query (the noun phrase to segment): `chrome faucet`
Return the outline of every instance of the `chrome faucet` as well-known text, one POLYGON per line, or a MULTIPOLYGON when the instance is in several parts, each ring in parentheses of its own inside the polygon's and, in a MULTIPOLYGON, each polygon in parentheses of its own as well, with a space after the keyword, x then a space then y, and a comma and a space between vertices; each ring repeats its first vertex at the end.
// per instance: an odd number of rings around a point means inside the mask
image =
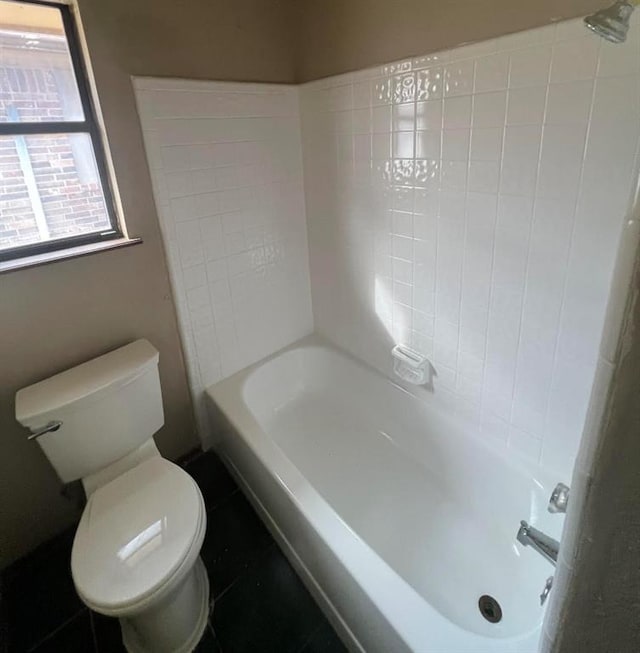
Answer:
MULTIPOLYGON (((530 546, 546 559, 555 567, 556 566, 559 550, 559 542, 542 532, 529 525, 526 521, 522 520, 517 535, 517 540, 524 546, 530 546)), ((570 490, 569 487, 562 483, 558 483, 554 489, 548 504, 548 511, 551 513, 566 513, 570 490)), ((549 576, 540 595, 540 605, 543 606, 547 599, 552 588, 553 582, 553 576, 549 576)))
POLYGON ((559 542, 547 535, 529 525, 526 521, 522 520, 517 535, 517 540, 524 546, 530 546, 555 566, 557 561, 559 546, 559 542))

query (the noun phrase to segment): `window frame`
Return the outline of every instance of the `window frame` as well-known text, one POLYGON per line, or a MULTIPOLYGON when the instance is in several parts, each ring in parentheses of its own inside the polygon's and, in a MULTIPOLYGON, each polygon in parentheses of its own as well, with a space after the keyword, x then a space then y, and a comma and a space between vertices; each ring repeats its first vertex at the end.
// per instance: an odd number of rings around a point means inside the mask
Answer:
POLYGON ((0 136, 23 136, 55 134, 71 134, 80 133, 89 135, 92 146, 106 211, 111 227, 103 231, 59 238, 37 243, 27 244, 0 250, 0 263, 102 242, 126 238, 115 207, 114 194, 108 168, 101 127, 98 121, 89 84, 86 68, 76 25, 70 5, 42 0, 16 0, 21 3, 50 7, 60 11, 71 62, 85 120, 79 121, 28 122, 0 122, 0 136))

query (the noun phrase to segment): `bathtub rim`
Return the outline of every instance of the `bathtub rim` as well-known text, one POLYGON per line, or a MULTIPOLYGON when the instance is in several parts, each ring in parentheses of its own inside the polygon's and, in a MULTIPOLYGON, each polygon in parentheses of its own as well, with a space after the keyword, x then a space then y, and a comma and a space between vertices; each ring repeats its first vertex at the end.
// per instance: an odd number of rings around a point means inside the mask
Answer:
MULTIPOLYGON (((207 399, 215 401, 214 393, 232 399, 226 389, 232 386, 242 387, 243 383, 259 368, 288 352, 308 347, 326 348, 349 360, 353 364, 384 382, 391 384, 395 389, 432 411, 441 419, 449 424, 461 437, 472 438, 475 443, 485 448, 492 454, 499 458, 501 462, 523 476, 527 477, 541 489, 546 487, 553 488, 559 475, 555 470, 550 470, 523 457, 516 452, 507 449, 491 438, 484 438, 473 432, 473 428, 466 429, 471 424, 459 416, 447 414, 438 406, 420 396, 411 385, 405 384, 399 379, 386 375, 377 368, 337 345, 317 332, 313 332, 297 340, 256 362, 249 365, 228 377, 208 386, 204 393, 207 399)), ((214 447, 215 443, 212 434, 208 433, 203 442, 203 449, 214 447)), ((250 429, 262 431, 260 424, 250 415, 250 429)), ((242 396, 239 401, 245 405, 242 396)), ((233 427, 237 429, 238 425, 234 423, 233 427)))
MULTIPOLYGON (((421 616, 434 617, 445 625, 445 629, 457 639, 486 643, 488 649, 495 648, 496 653, 510 653, 531 652, 532 637, 536 648, 541 638, 545 606, 538 625, 514 636, 490 637, 468 630, 449 620, 442 614, 403 578, 342 518, 288 457, 278 444, 263 430, 244 400, 243 385, 255 370, 287 352, 308 347, 317 347, 330 350, 421 403, 425 403, 416 395, 372 366, 362 361, 314 332, 302 338, 206 389, 206 399, 223 417, 234 433, 251 452, 288 498, 324 545, 330 548, 353 579, 369 598, 382 617, 411 651, 415 633, 408 639, 397 617, 389 618, 375 596, 371 596, 365 587, 318 527, 319 519, 313 519, 308 505, 302 503, 291 487, 305 486, 305 500, 331 513, 330 517, 340 522, 352 538, 374 556, 387 573, 395 578, 412 602, 419 604, 421 616), (289 477, 285 479, 281 469, 274 469, 273 460, 267 459, 274 456, 283 460, 289 477)), ((499 449, 475 436, 460 430, 461 437, 472 437, 500 459, 503 464, 513 467, 540 487, 544 487, 531 470, 541 473, 539 467, 520 460, 511 460, 499 449)), ((323 591, 320 599, 341 622, 343 617, 323 591)), ((438 411, 455 429, 463 429, 460 421, 438 411)), ((400 621, 410 624, 410 631, 415 630, 414 616, 403 616, 400 621)), ((321 583, 303 566, 312 583, 321 588, 321 583)), ((265 509, 265 513, 278 528, 278 520, 265 509)), ((208 445, 220 450, 213 436, 208 445)), ((234 463, 223 453, 223 459, 237 469, 234 463)), ((300 555, 291 547, 296 560, 302 560, 300 555)), ((467 653, 485 649, 463 648, 467 653)), ((249 482, 243 478, 242 487, 251 487, 249 482)), ((360 643, 355 636, 353 641, 360 643)))

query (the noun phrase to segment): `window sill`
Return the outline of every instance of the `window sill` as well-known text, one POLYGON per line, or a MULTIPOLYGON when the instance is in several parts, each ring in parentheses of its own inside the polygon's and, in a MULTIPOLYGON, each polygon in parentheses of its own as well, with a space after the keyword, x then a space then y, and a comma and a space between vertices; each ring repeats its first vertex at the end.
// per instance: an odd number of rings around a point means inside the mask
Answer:
POLYGON ((76 258, 104 251, 126 247, 143 243, 142 238, 120 238, 113 240, 89 244, 42 254, 0 262, 0 274, 22 269, 44 265, 54 262, 76 258))

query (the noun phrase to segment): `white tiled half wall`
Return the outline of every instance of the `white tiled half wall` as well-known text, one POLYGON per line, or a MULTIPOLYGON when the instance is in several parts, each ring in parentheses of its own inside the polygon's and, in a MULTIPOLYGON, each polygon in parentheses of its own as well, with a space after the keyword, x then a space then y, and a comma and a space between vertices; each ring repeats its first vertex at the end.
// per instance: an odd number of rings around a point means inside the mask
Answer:
POLYGON ((293 86, 135 78, 134 83, 152 181, 178 314, 189 376, 201 433, 206 434, 206 412, 202 402, 203 389, 310 333, 313 329, 301 157, 298 90, 293 86))
POLYGON ((614 261, 636 177, 640 123, 640 12, 636 12, 626 45, 611 45, 587 31, 579 19, 304 85, 301 92, 305 186, 315 330, 390 375, 392 345, 404 342, 429 357, 435 369, 433 388, 424 398, 462 416, 474 431, 525 458, 543 464, 568 482, 582 430, 594 376, 614 261))

